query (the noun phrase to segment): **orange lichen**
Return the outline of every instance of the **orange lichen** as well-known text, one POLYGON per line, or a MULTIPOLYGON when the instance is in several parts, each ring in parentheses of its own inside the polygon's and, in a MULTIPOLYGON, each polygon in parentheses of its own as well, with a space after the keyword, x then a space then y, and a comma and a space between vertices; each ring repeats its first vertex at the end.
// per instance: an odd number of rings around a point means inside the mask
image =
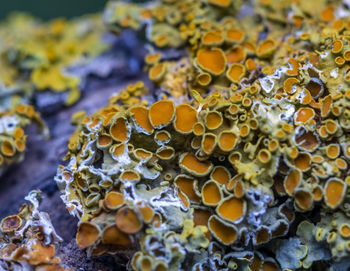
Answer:
POLYGON ((219 215, 223 218, 229 221, 237 223, 238 222, 244 217, 246 210, 246 203, 244 200, 235 198, 235 197, 230 196, 232 197, 225 198, 218 206, 216 210, 219 215))
POLYGON ((109 209, 114 210, 120 207, 124 202, 124 198, 123 194, 119 193, 120 192, 111 191, 106 194, 104 202, 105 206, 109 209))
POLYGON ((127 181, 136 182, 140 180, 140 176, 139 173, 134 170, 126 170, 122 172, 119 178, 119 179, 123 181, 127 181))
POLYGON ((296 167, 302 171, 306 171, 310 169, 311 163, 311 158, 310 154, 306 153, 299 153, 297 157, 295 159, 294 163, 296 167))
POLYGON ((345 59, 339 56, 335 58, 335 64, 336 62, 337 66, 341 66, 340 67, 344 65, 345 63, 345 59))
POLYGON ((199 67, 208 72, 213 74, 214 75, 218 75, 222 74, 225 70, 226 66, 226 58, 224 53, 221 49, 217 48, 213 48, 211 49, 200 49, 197 53, 196 62, 199 66, 199 67))
POLYGON ((221 113, 217 111, 209 111, 206 116, 205 119, 205 123, 207 128, 211 130, 214 130, 221 126, 222 122, 223 122, 223 118, 221 113))
POLYGON ((241 79, 245 76, 246 71, 244 66, 243 65, 238 63, 233 63, 228 69, 226 75, 229 80, 234 83, 239 83, 241 79))
POLYGON ((227 7, 231 4, 231 0, 208 0, 208 3, 222 7, 227 7))
POLYGON ((128 134, 128 129, 125 118, 120 117, 116 119, 110 129, 110 134, 114 140, 118 141, 123 142, 127 141, 129 135, 128 134))
POLYGON ((166 64, 164 63, 158 63, 156 64, 150 68, 148 75, 149 75, 150 80, 154 81, 158 81, 161 80, 164 75, 166 71, 166 64))
POLYGON ((245 192, 244 183, 243 184, 242 180, 238 180, 235 184, 233 189, 234 195, 237 198, 242 198, 244 196, 245 192))
POLYGON ((327 146, 326 150, 327 156, 331 159, 335 159, 339 156, 340 152, 340 148, 338 144, 331 144, 327 146))
MULTIPOLYGON (((242 46, 238 46, 236 47, 235 47, 226 52, 226 58, 228 63, 231 63, 240 62, 244 60, 246 56, 246 53, 242 46)), ((254 64, 250 63, 251 65, 249 65, 250 70, 252 69, 252 65, 254 64)), ((250 60, 252 61, 251 58, 250 60)))
POLYGON ((336 54, 341 52, 343 48, 343 42, 340 40, 334 40, 333 43, 332 53, 336 54))
POLYGON ((168 125, 172 120, 175 114, 175 106, 173 102, 174 101, 167 100, 163 100, 155 103, 149 108, 149 119, 152 126, 156 128, 162 127, 168 125))
POLYGON ((316 149, 318 147, 319 143, 318 139, 314 133, 310 132, 304 132, 299 136, 297 136, 296 141, 296 142, 299 146, 300 147, 308 151, 312 151, 316 149))
POLYGON ((98 137, 97 144, 98 147, 104 149, 102 148, 106 148, 108 147, 112 144, 113 140, 110 136, 106 135, 101 135, 98 137))
POLYGON ((212 78, 210 74, 205 72, 201 73, 197 76, 196 81, 202 86, 206 86, 211 83, 212 78))
POLYGON ((320 186, 316 186, 312 191, 312 193, 314 201, 321 201, 323 198, 323 191, 321 187, 320 186))
POLYGON ((118 228, 119 229, 123 232, 129 234, 134 234, 140 231, 142 227, 142 223, 137 215, 134 210, 128 207, 124 207, 120 209, 119 209, 115 217, 115 222, 118 228))
POLYGON ((265 271, 275 271, 279 270, 279 268, 277 264, 271 261, 265 261, 262 266, 262 270, 265 271))
POLYGON ((325 129, 327 133, 332 135, 336 133, 338 129, 338 124, 334 120, 328 119, 327 120, 325 124, 325 129))
POLYGON ((145 57, 145 62, 150 65, 154 64, 159 62, 161 58, 161 54, 159 53, 154 53, 150 54, 147 54, 145 57))
POLYGON ((245 62, 245 66, 247 70, 248 71, 250 72, 255 70, 257 69, 257 65, 252 58, 248 58, 245 62))
POLYGON ((8 156, 10 157, 14 155, 16 150, 14 145, 11 141, 7 140, 4 140, 1 144, 1 152, 4 156, 8 156))
MULTIPOLYGON (((324 88, 320 80, 318 79, 313 79, 315 80, 310 80, 310 81, 306 86, 307 89, 310 93, 313 98, 318 98, 323 92, 324 88)), ((305 104, 305 103, 306 102, 302 103, 305 104)))
POLYGON ((109 225, 104 228, 102 234, 102 243, 107 244, 125 246, 127 246, 131 244, 131 240, 129 236, 125 233, 121 231, 114 225, 109 225))
POLYGON ((180 167, 196 176, 203 176, 207 175, 211 171, 212 167, 213 166, 211 162, 207 161, 199 161, 193 154, 189 153, 185 153, 180 157, 179 162, 180 167))
POLYGON ((100 231, 95 224, 88 222, 81 222, 78 227, 77 235, 76 236, 77 244, 82 248, 86 248, 92 245, 99 238, 100 232, 100 231))
POLYGON ((332 103, 332 99, 331 95, 328 95, 322 99, 321 106, 321 116, 323 117, 327 117, 331 110, 332 103))
POLYGON ((266 149, 261 149, 258 154, 258 159, 261 163, 265 164, 269 162, 270 162, 271 158, 271 153, 266 149))
POLYGON ((284 88, 288 94, 292 94, 294 92, 293 90, 293 86, 294 86, 300 82, 299 80, 293 77, 289 78, 288 78, 284 81, 283 86, 284 84, 284 88))
POLYGON ((144 222, 149 223, 153 218, 154 214, 154 210, 145 202, 138 202, 138 209, 141 214, 144 221, 144 222))
POLYGON ((153 155, 152 152, 146 151, 148 150, 140 149, 135 149, 133 152, 136 158, 140 160, 149 160, 152 156, 153 155))
POLYGON ((255 252, 252 260, 250 266, 249 266, 252 271, 257 271, 261 270, 262 264, 263 264, 263 260, 259 254, 256 253, 255 252))
POLYGON ((201 146, 202 151, 206 154, 209 155, 213 152, 215 147, 217 143, 217 138, 215 134, 208 133, 204 133, 202 141, 201 146))
POLYGON ((194 125, 198 120, 197 115, 197 111, 191 106, 187 104, 177 105, 176 110, 174 123, 174 127, 178 132, 186 134, 191 133, 194 125))
POLYGON ((226 167, 222 166, 216 166, 212 171, 210 175, 210 178, 220 184, 225 185, 228 183, 231 177, 231 175, 229 171, 228 171, 226 167))
POLYGON ((243 31, 239 29, 236 29, 232 28, 227 30, 226 29, 225 35, 226 33, 226 39, 227 41, 237 43, 241 43, 244 39, 245 35, 243 31))
POLYGON ((17 230, 21 227, 23 222, 21 218, 17 215, 13 215, 11 216, 6 217, 1 221, 0 226, 0 228, 2 232, 6 233, 11 232, 17 230))
POLYGON ((164 160, 168 160, 173 158, 175 154, 175 150, 171 147, 164 146, 164 147, 159 148, 156 152, 156 156, 161 159, 164 160))
POLYGON ((195 180, 192 178, 186 175, 180 175, 175 178, 175 185, 187 196, 190 201, 197 202, 197 203, 200 202, 200 198, 196 193, 195 188, 194 190, 195 184, 195 180))
POLYGON ((291 170, 284 180, 284 188, 285 190, 290 196, 293 195, 294 190, 298 187, 302 180, 302 174, 300 170, 296 169, 292 170, 291 170))
POLYGON ((238 139, 235 133, 228 131, 224 131, 219 134, 218 143, 219 148, 223 151, 228 152, 234 149, 238 139))
POLYGON ((224 222, 224 221, 220 220, 216 215, 212 215, 209 219, 208 224, 208 226, 212 234, 221 242, 225 245, 229 245, 233 243, 237 240, 238 236, 237 230, 234 226, 224 222))
POLYGON ((184 207, 187 209, 190 207, 190 202, 188 198, 184 192, 180 190, 177 190, 177 195, 181 201, 184 207))
POLYGON ((344 224, 342 224, 339 229, 340 232, 343 237, 346 238, 350 237, 350 225, 346 223, 344 224))
POLYGON ((311 210, 313 206, 313 197, 311 193, 307 190, 302 189, 298 188, 299 189, 295 189, 294 192, 295 204, 296 208, 303 212, 311 210))
POLYGON ((279 147, 279 141, 275 139, 273 139, 269 141, 268 146, 268 150, 271 152, 275 152, 279 147))
POLYGON ((169 132, 165 131, 157 131, 155 134, 154 138, 156 142, 160 142, 158 143, 163 144, 168 143, 171 138, 171 136, 169 132))
POLYGON ((270 236, 268 228, 262 227, 258 230, 257 231, 255 239, 255 244, 258 245, 268 242, 270 240, 270 236))
POLYGON ((148 117, 149 111, 146 107, 140 106, 136 106, 129 109, 131 113, 136 124, 149 134, 153 133, 154 130, 150 122, 148 117))
POLYGON ((339 179, 333 178, 328 180, 324 188, 324 196, 325 202, 329 207, 333 209, 338 207, 341 203, 346 189, 346 184, 339 179))
POLYGON ((212 181, 209 181, 205 183, 205 184, 202 188, 202 193, 201 191, 202 196, 202 200, 205 205, 212 206, 217 206, 217 204, 221 201, 222 197, 222 193, 221 190, 216 182, 212 181))
MULTIPOLYGON (((348 48, 347 35, 350 24, 346 18, 337 18, 336 22, 320 22, 319 14, 329 2, 321 3, 313 10, 307 2, 293 1, 293 5, 267 0, 250 3, 260 20, 252 20, 241 13, 231 16, 239 1, 227 1, 228 8, 208 5, 211 1, 170 1, 157 2, 149 7, 149 15, 145 21, 136 12, 128 19, 137 18, 139 29, 146 29, 147 39, 156 46, 169 47, 153 59, 150 55, 145 70, 158 69, 161 76, 142 103, 153 102, 149 109, 142 107, 142 126, 127 102, 137 90, 129 88, 123 98, 110 103, 118 110, 96 114, 77 129, 76 142, 67 155, 71 163, 63 168, 72 173, 69 181, 58 180, 67 198, 77 194, 82 206, 69 206, 76 214, 82 212, 82 218, 106 226, 121 208, 132 209, 143 227, 131 239, 140 250, 132 261, 133 269, 155 269, 155 264, 165 261, 161 268, 175 270, 188 264, 188 250, 198 262, 192 264, 194 270, 205 270, 216 256, 213 269, 243 269, 250 265, 253 270, 308 269, 314 250, 311 227, 306 229, 311 238, 301 237, 295 230, 304 212, 324 224, 348 214, 348 199, 344 195, 348 182, 350 149, 348 144, 350 91, 347 86, 350 81, 349 63, 344 53, 348 48), (85 158, 97 143, 86 141, 107 135, 110 127, 118 117, 125 117, 128 134, 120 156, 113 155, 119 143, 112 142, 111 147, 100 149, 94 159, 85 158), (285 247, 289 242, 300 243, 300 250, 307 250, 303 258, 291 261, 283 260, 285 247), (105 197, 111 190, 124 194, 125 204, 112 211, 105 206, 105 197), (136 171, 141 176, 137 182, 120 181, 123 171, 136 171), (100 186, 100 177, 95 178, 96 172, 113 184, 100 186), (342 189, 332 187, 335 177, 345 184, 342 189), (328 190, 341 191, 338 204, 328 190), (154 256, 169 250, 169 260, 154 256), (142 213, 141 205, 146 207, 148 216, 142 213), (327 208, 327 200, 336 207, 327 208)), ((90 248, 93 255, 104 249, 109 253, 110 247, 97 248, 100 242, 90 248)), ((348 252, 339 246, 339 261, 348 258, 348 252)), ((332 222, 332 231, 340 230, 339 225, 332 222)), ((110 28, 121 27, 117 19, 110 28)), ((154 47, 147 47, 152 54, 159 49, 154 47)), ((338 242, 343 236, 338 236, 329 241, 338 242)), ((335 245, 330 242, 329 248, 333 254, 335 245)))
POLYGON ((334 12, 334 6, 330 5, 326 7, 320 12, 320 17, 322 21, 327 22, 333 21, 335 17, 334 12))
POLYGON ((193 133, 197 136, 199 136, 203 134, 205 130, 204 125, 202 123, 198 122, 194 124, 193 129, 193 133))
POLYGON ((286 72, 288 75, 293 76, 297 76, 299 71, 300 66, 301 66, 298 60, 294 58, 290 58, 288 61, 291 66, 291 69, 286 72))
POLYGON ((223 36, 222 35, 221 31, 208 31, 210 32, 206 32, 202 37, 201 42, 205 45, 220 45, 224 40, 223 36))
POLYGON ((313 109, 312 108, 308 108, 304 107, 305 108, 301 108, 296 112, 295 119, 295 124, 297 125, 304 124, 313 119, 315 115, 315 113, 313 109))
POLYGON ((275 52, 277 45, 274 39, 268 39, 259 43, 258 48, 257 46, 256 52, 258 57, 264 59, 264 58, 268 58, 275 52))
POLYGON ((240 137, 242 137, 243 138, 248 136, 250 132, 250 126, 246 124, 244 124, 240 127, 239 134, 240 132, 240 137))
POLYGON ((350 50, 345 50, 343 54, 343 57, 345 61, 350 61, 350 50))

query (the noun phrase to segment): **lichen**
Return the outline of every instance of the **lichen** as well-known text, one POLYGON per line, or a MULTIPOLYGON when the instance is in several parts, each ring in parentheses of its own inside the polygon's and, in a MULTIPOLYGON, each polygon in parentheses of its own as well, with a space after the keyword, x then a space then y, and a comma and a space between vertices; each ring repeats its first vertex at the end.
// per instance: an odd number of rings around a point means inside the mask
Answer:
POLYGON ((53 20, 49 22, 43 22, 29 15, 21 13, 16 13, 9 16, 5 21, 0 24, 0 37, 2 41, 0 48, 0 91, 12 95, 19 93, 27 99, 31 99, 34 91, 38 91, 49 90, 57 92, 69 91, 66 100, 66 105, 72 105, 80 98, 81 78, 68 71, 74 65, 79 65, 83 64, 104 52, 109 48, 108 43, 104 42, 101 37, 104 32, 104 27, 99 14, 91 15, 72 20, 67 20, 62 18, 53 20))
POLYGON ((350 112, 348 32, 349 17, 340 15, 345 9, 336 0, 332 6, 325 1, 257 1, 252 4, 253 14, 239 12, 239 1, 163 0, 144 5, 109 2, 104 17, 109 28, 118 32, 125 28, 144 30, 150 45, 145 60, 145 69, 153 86, 153 102, 145 102, 146 86, 140 82, 129 86, 110 99, 110 104, 90 116, 80 115, 77 121, 78 127, 69 142, 66 165, 60 166, 55 178, 69 212, 80 219, 76 241, 92 255, 111 254, 135 250, 129 268, 137 270, 179 270, 194 266, 193 270, 219 269, 252 270, 308 269, 318 265, 325 269, 331 264, 337 270, 349 260, 349 199, 348 195, 350 151, 350 112))
POLYGON ((2 219, 0 225, 0 268, 3 270, 52 270, 63 271, 68 270, 60 264, 61 260, 55 256, 55 245, 62 240, 56 233, 54 228, 47 213, 38 210, 41 199, 39 191, 33 190, 25 198, 29 203, 23 204, 18 214, 9 216, 2 219))
POLYGON ((12 164, 20 161, 23 159, 26 146, 27 135, 25 133, 24 128, 32 123, 36 123, 44 137, 47 137, 49 133, 48 129, 41 118, 39 113, 34 110, 33 106, 25 104, 19 104, 13 103, 11 107, 7 110, 1 111, 0 109, 0 177, 7 167, 12 164))

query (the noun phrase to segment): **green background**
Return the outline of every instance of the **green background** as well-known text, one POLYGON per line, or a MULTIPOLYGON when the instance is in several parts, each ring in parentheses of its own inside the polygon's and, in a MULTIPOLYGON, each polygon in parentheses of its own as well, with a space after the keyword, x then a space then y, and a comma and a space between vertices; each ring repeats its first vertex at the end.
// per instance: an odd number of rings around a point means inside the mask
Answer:
POLYGON ((1 0, 0 11, 0 19, 6 18, 8 14, 14 11, 25 11, 30 13, 45 20, 51 19, 57 17, 66 17, 70 18, 89 13, 93 13, 95 12, 102 11, 107 0, 1 0))

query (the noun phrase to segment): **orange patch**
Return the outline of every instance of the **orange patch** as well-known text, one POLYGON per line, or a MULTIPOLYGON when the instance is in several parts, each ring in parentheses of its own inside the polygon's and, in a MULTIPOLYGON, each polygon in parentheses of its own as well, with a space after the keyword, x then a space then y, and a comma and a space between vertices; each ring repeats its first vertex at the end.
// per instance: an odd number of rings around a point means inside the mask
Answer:
POLYGON ((161 100, 151 105, 148 116, 150 121, 151 125, 156 128, 162 127, 168 125, 172 120, 174 116, 175 112, 175 106, 173 102, 169 100, 161 100))
POLYGON ((215 206, 220 202, 222 197, 222 193, 219 187, 216 182, 212 181, 207 181, 202 188, 202 199, 204 204, 210 206, 215 206))
POLYGON ((324 194, 325 202, 329 207, 333 209, 337 207, 341 204, 346 188, 346 186, 344 182, 343 182, 339 179, 334 178, 329 180, 328 180, 325 186, 324 190, 324 194))
POLYGON ((223 151, 228 152, 234 149, 235 146, 237 142, 237 138, 238 139, 235 133, 228 131, 224 131, 219 134, 218 143, 219 148, 223 151))
POLYGON ((113 124, 110 128, 110 133, 113 139, 118 140, 116 141, 124 142, 128 140, 129 133, 126 120, 124 118, 120 117, 116 119, 113 124))
POLYGON ((223 121, 223 118, 221 113, 216 111, 212 111, 208 112, 205 118, 207 128, 211 130, 212 130, 216 129, 220 127, 223 121))
POLYGON ((219 219, 216 215, 212 215, 209 219, 208 223, 208 227, 211 232, 219 241, 225 245, 229 245, 233 243, 237 240, 238 236, 237 230, 234 226, 227 223, 227 224, 219 219))
POLYGON ((205 134, 204 134, 201 145, 202 149, 202 150, 205 154, 209 155, 214 151, 216 144, 217 138, 215 134, 207 133, 205 134))
POLYGON ((153 133, 153 128, 150 122, 148 117, 149 113, 149 111, 146 107, 140 106, 136 106, 129 109, 132 115, 132 117, 136 124, 149 134, 153 133))
POLYGON ((79 224, 76 236, 77 244, 78 244, 80 248, 86 248, 94 244, 98 238, 100 233, 100 231, 96 225, 90 222, 83 222, 79 224))
POLYGON ((226 30, 226 37, 227 41, 238 43, 241 43, 244 39, 245 36, 243 31, 239 29, 235 29, 234 28, 226 30))
POLYGON ((219 206, 217 207, 216 211, 220 216, 221 217, 231 222, 237 222, 239 221, 244 217, 246 209, 246 204, 244 200, 235 198, 235 197, 230 196, 232 197, 227 198, 221 202, 219 206))
POLYGON ((176 107, 175 119, 174 124, 174 128, 178 131, 185 134, 191 133, 194 125, 198 120, 197 115, 197 111, 191 106, 187 104, 181 104, 176 107))
POLYGON ((237 63, 235 63, 231 65, 227 71, 226 75, 229 80, 234 83, 239 83, 241 79, 245 76, 246 73, 245 66, 242 66, 244 65, 237 63))
POLYGON ((212 48, 214 49, 200 49, 197 53, 196 61, 197 63, 202 69, 215 75, 219 75, 223 73, 225 71, 226 67, 226 58, 224 53, 221 49, 217 48, 212 48))
POLYGON ((134 210, 128 207, 124 207, 120 209, 119 209, 116 215, 115 220, 118 229, 125 233, 130 234, 134 234, 140 231, 142 227, 142 223, 137 215, 134 210))
MULTIPOLYGON (((245 59, 246 55, 245 51, 242 46, 238 46, 234 48, 233 48, 226 52, 226 58, 228 63, 234 63, 243 61, 245 59)), ((251 58, 250 60, 252 61, 251 58)), ((254 61, 253 63, 255 64, 254 61)))

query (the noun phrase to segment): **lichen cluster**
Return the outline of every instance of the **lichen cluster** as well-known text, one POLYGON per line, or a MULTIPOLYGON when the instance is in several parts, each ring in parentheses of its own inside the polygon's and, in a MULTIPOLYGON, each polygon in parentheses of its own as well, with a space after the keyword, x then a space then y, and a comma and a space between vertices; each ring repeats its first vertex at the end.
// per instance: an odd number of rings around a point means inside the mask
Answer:
POLYGON ((41 200, 39 191, 32 191, 24 198, 30 203, 22 205, 18 214, 9 216, 2 219, 0 225, 0 269, 12 271, 21 270, 50 271, 69 271, 60 265, 60 259, 55 256, 55 245, 62 240, 56 233, 47 213, 41 212, 38 209, 40 200, 41 200))
MULTIPOLYGON (((112 1, 107 4, 103 19, 109 30, 117 35, 127 27, 146 35, 148 53, 143 61, 151 84, 139 81, 128 86, 111 97, 107 106, 88 116, 82 111, 75 113, 72 119, 77 128, 68 143, 65 165, 59 166, 55 179, 69 212, 79 219, 76 237, 77 244, 88 251, 88 256, 107 254, 128 256, 128 269, 145 271, 182 270, 345 270, 350 269, 350 168, 350 7, 341 1, 258 0, 250 2, 227 0, 161 0, 142 5, 112 1)), ((13 93, 19 93, 28 99, 34 90, 69 91, 67 106, 79 99, 79 78, 65 73, 68 67, 82 58, 88 60, 104 51, 107 47, 100 39, 102 20, 94 16, 74 21, 56 20, 47 24, 39 23, 31 17, 15 16, 0 28, 0 80, 6 101, 0 103, 5 108, 0 115, 0 166, 21 160, 26 138, 22 129, 32 121, 43 124, 32 106, 17 103, 13 93)), ((46 215, 38 211, 37 193, 33 192, 27 198, 32 204, 21 207, 19 214, 4 218, 0 225, 0 269, 64 270, 55 254, 54 242, 59 239, 46 215)))
POLYGON ((80 219, 76 238, 79 246, 88 249, 90 255, 112 254, 137 252, 132 256, 129 267, 134 270, 302 270, 313 268, 347 270, 350 257, 349 186, 350 138, 349 134, 350 114, 349 68, 350 54, 348 42, 350 22, 349 11, 338 1, 256 1, 240 10, 237 1, 188 0, 184 1, 163 0, 154 2, 145 6, 115 2, 109 2, 103 17, 111 30, 117 32, 126 27, 145 32, 150 45, 145 67, 156 90, 154 94, 158 101, 148 106, 136 92, 146 93, 141 82, 129 87, 110 99, 110 104, 90 116, 86 116, 81 112, 74 117, 78 127, 68 144, 67 165, 59 167, 56 180, 69 211, 80 219))
POLYGON ((26 146, 26 140, 27 136, 25 135, 24 128, 32 123, 36 123, 40 129, 43 135, 48 135, 48 131, 40 116, 40 114, 34 110, 33 106, 24 104, 13 104, 9 110, 0 111, 0 176, 2 175, 6 167, 23 159, 24 153, 26 146))
POLYGON ((25 96, 30 96, 35 91, 51 90, 57 92, 69 91, 67 98, 66 104, 71 105, 79 99, 80 95, 80 82, 81 78, 69 73, 68 70, 71 66, 84 63, 108 49, 108 44, 104 42, 101 37, 104 31, 104 27, 99 14, 87 16, 72 20, 58 19, 45 23, 29 15, 19 13, 11 16, 0 25, 0 37, 2 41, 0 47, 0 86, 3 93, 21 93, 25 96))
MULTIPOLYGON (((74 20, 57 19, 45 23, 27 14, 17 13, 10 16, 0 24, 0 146, 0 176, 4 170, 5 166, 21 160, 25 147, 26 137, 23 129, 32 122, 37 122, 42 130, 46 129, 38 113, 34 112, 33 102, 36 91, 66 92, 65 99, 65 105, 70 106, 79 100, 81 93, 81 82, 82 78, 67 71, 74 66, 85 64, 109 49, 109 44, 103 41, 102 36, 105 30, 99 14, 85 16, 74 20)), ((48 135, 48 131, 44 130, 45 134, 48 135)))

